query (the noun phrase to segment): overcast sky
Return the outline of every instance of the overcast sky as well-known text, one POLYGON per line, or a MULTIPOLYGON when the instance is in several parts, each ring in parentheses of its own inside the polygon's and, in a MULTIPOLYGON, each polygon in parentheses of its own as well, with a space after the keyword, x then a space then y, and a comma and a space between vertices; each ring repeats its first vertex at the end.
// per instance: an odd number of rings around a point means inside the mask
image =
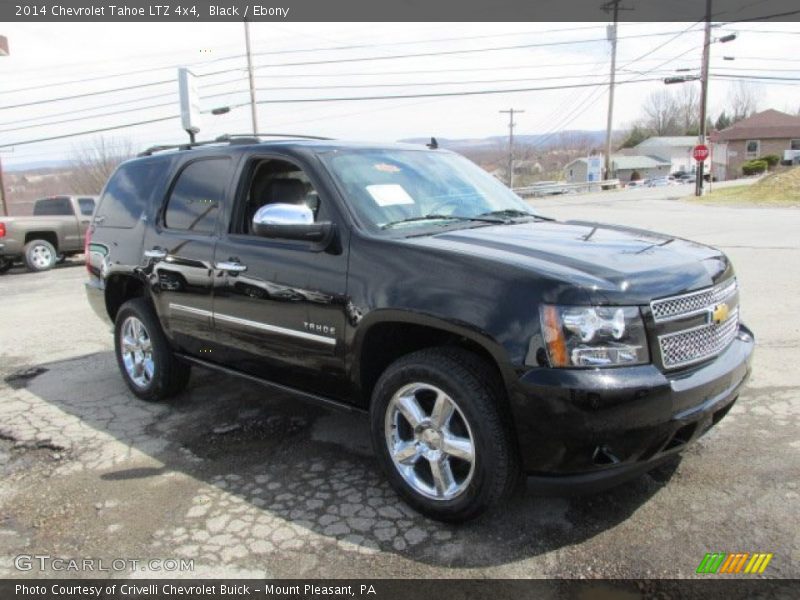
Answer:
MULTIPOLYGON (((607 83, 610 55, 604 23, 320 23, 253 23, 251 29, 259 100, 398 95, 607 83), (436 56, 403 57, 399 55, 452 52, 436 56), (497 50, 511 45, 529 47, 497 50)), ((176 74, 178 65, 190 66, 198 74, 203 110, 249 102, 242 23, 57 24, 53 23, 0 23, 0 34, 8 37, 12 55, 0 58, 0 145, 176 115, 179 111, 176 74), (145 87, 40 104, 33 102, 133 86, 145 87)), ((605 129, 608 86, 474 96, 312 103, 265 104, 257 107, 260 131, 302 133, 350 139, 390 141, 417 136, 472 138, 507 134, 507 116, 497 112, 512 107, 526 111, 516 119, 519 134, 550 133, 566 129, 605 129)), ((678 69, 699 69, 702 41, 702 23, 621 23, 619 29, 617 82, 663 78, 678 69)), ((800 78, 800 24, 759 22, 716 27, 714 36, 737 31, 736 41, 712 46, 712 73, 800 78)), ((167 121, 63 140, 1 148, 0 155, 7 168, 44 160, 69 159, 75 148, 101 135, 118 140, 129 139, 137 150, 152 144, 186 141, 178 118, 167 121)), ((660 80, 621 84, 616 90, 615 128, 620 129, 641 116, 641 104, 650 92, 665 88, 660 80)), ((799 81, 774 81, 755 84, 764 96, 760 107, 796 111, 800 108, 799 81)), ((251 131, 248 105, 221 116, 205 115, 200 140, 226 133, 251 131)), ((710 111, 715 118, 733 83, 717 79, 711 82, 710 111)))

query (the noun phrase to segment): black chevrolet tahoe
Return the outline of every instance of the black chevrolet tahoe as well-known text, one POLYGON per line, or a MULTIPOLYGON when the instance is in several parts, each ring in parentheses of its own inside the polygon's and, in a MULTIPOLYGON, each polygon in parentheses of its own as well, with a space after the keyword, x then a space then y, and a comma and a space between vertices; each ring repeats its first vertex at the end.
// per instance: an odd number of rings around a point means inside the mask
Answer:
POLYGON ((88 297, 98 315, 113 322, 116 355, 122 376, 133 393, 144 400, 159 401, 185 389, 192 365, 223 371, 326 405, 368 413, 375 453, 390 483, 411 506, 436 519, 459 521, 474 518, 509 495, 524 473, 563 486, 604 487, 652 468, 700 437, 729 411, 749 375, 754 336, 740 321, 737 281, 730 260, 719 250, 683 239, 625 227, 545 218, 480 168, 459 155, 436 148, 351 143, 298 137, 271 140, 231 136, 214 143, 174 148, 156 147, 121 165, 106 184, 87 238, 88 297))

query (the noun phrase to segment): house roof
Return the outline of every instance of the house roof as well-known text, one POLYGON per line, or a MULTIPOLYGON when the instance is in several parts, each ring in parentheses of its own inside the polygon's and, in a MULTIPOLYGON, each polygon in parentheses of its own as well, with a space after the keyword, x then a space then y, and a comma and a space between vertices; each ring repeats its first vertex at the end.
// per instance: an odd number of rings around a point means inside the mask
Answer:
POLYGON ((718 132, 713 137, 713 141, 726 141, 755 139, 800 138, 800 117, 781 112, 773 109, 769 109, 742 120, 729 127, 718 132))
MULTIPOLYGON (((663 166, 671 166, 671 162, 656 156, 640 155, 627 155, 615 154, 611 156, 611 161, 615 169, 640 169, 655 168, 663 166)), ((565 165, 565 169, 576 163, 581 163, 586 164, 588 160, 584 157, 580 157, 572 161, 565 165)))
POLYGON ((639 143, 635 148, 645 149, 659 147, 694 147, 697 143, 697 136, 653 136, 639 143))
POLYGON ((663 166, 671 166, 671 162, 656 156, 642 155, 627 156, 621 155, 612 155, 612 162, 616 170, 639 169, 655 168, 663 166))

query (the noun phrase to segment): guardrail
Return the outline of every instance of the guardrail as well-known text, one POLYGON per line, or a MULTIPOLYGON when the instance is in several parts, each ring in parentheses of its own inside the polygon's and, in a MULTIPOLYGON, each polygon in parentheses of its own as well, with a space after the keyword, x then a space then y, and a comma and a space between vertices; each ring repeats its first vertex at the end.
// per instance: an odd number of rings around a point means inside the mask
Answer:
POLYGON ((512 190, 521 197, 533 197, 574 193, 583 193, 601 191, 605 189, 619 188, 621 184, 619 179, 611 179, 594 182, 589 182, 571 183, 561 182, 542 184, 516 188, 512 190))

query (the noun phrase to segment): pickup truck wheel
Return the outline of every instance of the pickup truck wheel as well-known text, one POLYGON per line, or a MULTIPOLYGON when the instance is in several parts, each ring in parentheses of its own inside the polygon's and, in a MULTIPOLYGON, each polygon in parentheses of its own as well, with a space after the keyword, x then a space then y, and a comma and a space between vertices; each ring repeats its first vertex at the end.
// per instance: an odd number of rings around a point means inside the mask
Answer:
POLYGON ((159 322, 150 304, 143 297, 126 301, 119 310, 115 320, 115 348, 118 365, 127 385, 136 396, 147 401, 160 401, 175 395, 184 389, 189 379, 190 367, 175 357, 164 335, 159 322))
POLYGON ((24 257, 27 268, 31 271, 37 272, 51 269, 56 263, 57 257, 57 253, 53 245, 49 242, 45 240, 32 240, 25 245, 24 250, 24 257))
POLYGON ((496 377, 479 357, 458 348, 438 348, 419 351, 397 360, 383 373, 374 389, 370 414, 373 446, 391 485, 416 510, 434 519, 457 522, 475 518, 510 495, 518 479, 519 469, 515 447, 500 411, 500 386, 492 385, 496 377))
POLYGON ((13 260, 9 259, 0 259, 0 274, 6 273, 6 272, 12 268, 13 264, 13 260))

